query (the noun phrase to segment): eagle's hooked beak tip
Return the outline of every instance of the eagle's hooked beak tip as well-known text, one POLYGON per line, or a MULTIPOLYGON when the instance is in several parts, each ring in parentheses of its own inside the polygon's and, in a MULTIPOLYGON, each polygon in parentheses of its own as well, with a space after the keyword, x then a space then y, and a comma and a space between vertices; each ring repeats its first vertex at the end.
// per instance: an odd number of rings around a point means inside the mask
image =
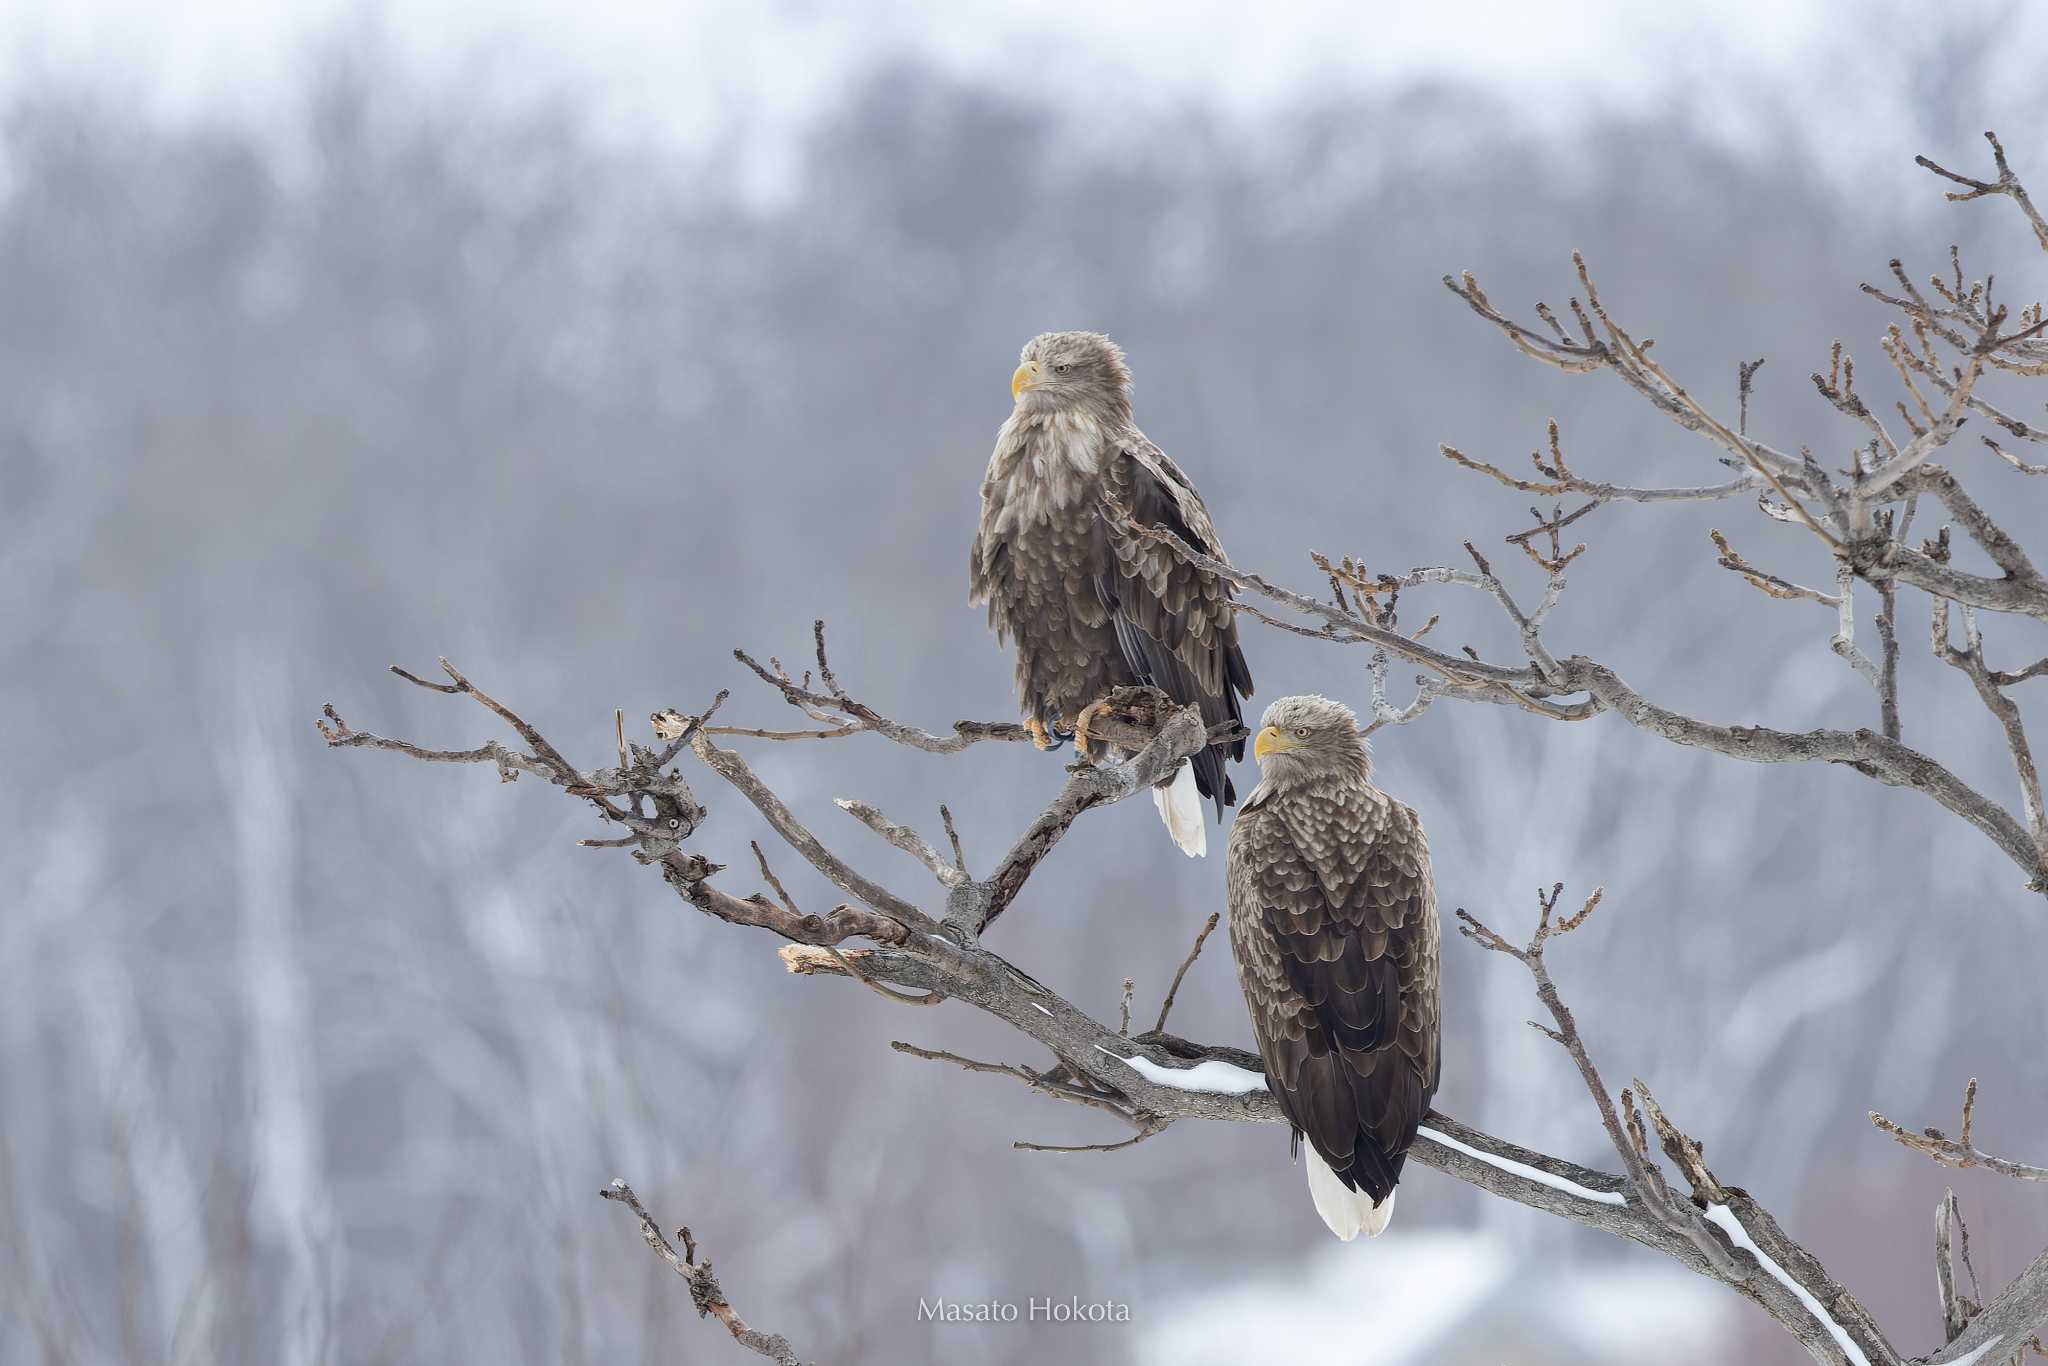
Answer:
POLYGON ((1262 760, 1270 754, 1285 753, 1299 747, 1282 730, 1273 726, 1265 726, 1257 734, 1254 741, 1254 756, 1256 760, 1262 760))
POLYGON ((1034 361, 1026 361, 1018 366, 1013 373, 1011 387, 1013 401, 1017 400, 1022 393, 1036 387, 1041 374, 1040 366, 1034 361))

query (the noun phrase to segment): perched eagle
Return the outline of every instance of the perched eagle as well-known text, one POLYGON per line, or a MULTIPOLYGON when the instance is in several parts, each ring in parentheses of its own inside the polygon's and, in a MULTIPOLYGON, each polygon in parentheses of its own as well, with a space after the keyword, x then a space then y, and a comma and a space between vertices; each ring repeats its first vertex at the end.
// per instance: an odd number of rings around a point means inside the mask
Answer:
MULTIPOLYGON (((1118 685, 1155 685, 1181 705, 1197 705, 1208 724, 1241 723, 1240 697, 1252 693, 1252 680, 1238 642, 1228 583, 1188 564, 1166 547, 1135 535, 1105 507, 1113 499, 1141 526, 1162 526, 1213 558, 1225 558, 1204 503, 1181 470, 1133 424, 1130 403, 1131 379, 1121 349, 1098 332, 1056 332, 1039 335, 1024 347, 1010 384, 1015 408, 1000 430, 982 487, 982 511, 970 563, 970 603, 984 603, 999 640, 1014 639, 1020 704, 1043 749, 1058 735, 1072 735, 1087 752, 1089 709, 1118 685)), ((1213 745, 1199 753, 1153 796, 1175 844, 1192 857, 1207 852, 1201 797, 1213 798, 1218 816, 1236 799, 1223 752, 1213 745)), ((1242 738, 1230 747, 1231 758, 1243 758, 1242 738)))
POLYGON ((1340 1239, 1379 1234, 1391 1218, 1395 1185, 1439 1081, 1439 924, 1428 852, 1418 817, 1369 783, 1370 759, 1353 713, 1341 704, 1315 695, 1280 699, 1267 710, 1253 747, 1263 775, 1229 830, 1227 892, 1231 944, 1272 1093, 1292 1125, 1296 1147, 1307 1139, 1307 1181, 1317 1212, 1340 1239))

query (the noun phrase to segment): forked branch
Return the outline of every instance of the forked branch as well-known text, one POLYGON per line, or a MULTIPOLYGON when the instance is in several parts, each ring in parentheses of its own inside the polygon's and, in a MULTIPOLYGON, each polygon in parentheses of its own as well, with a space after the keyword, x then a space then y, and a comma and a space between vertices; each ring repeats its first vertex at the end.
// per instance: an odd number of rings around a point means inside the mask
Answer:
POLYGON ((692 1302, 701 1317, 715 1317, 740 1345, 783 1366, 803 1366, 787 1338, 753 1328, 734 1310, 714 1273, 708 1257, 699 1262, 695 1240, 687 1225, 678 1229, 674 1239, 684 1245, 679 1252, 624 1179, 616 1179, 599 1193, 602 1198, 624 1205, 638 1218, 644 1242, 686 1282, 692 1302))
POLYGON ((1526 946, 1517 946, 1460 907, 1460 932, 1486 949, 1511 957, 1528 970, 1554 1026, 1530 1024, 1565 1049, 1579 1071, 1609 1139, 1628 1174, 1627 1200, 1696 1252, 1708 1273, 1759 1303, 1804 1344, 1817 1361, 1867 1365, 1901 1360, 1868 1312, 1830 1276, 1816 1258, 1782 1232, 1776 1221, 1743 1191, 1723 1185, 1706 1166, 1699 1144, 1672 1124, 1640 1078, 1621 1094, 1619 1107, 1606 1088, 1545 962, 1546 944, 1585 925, 1603 896, 1597 888, 1579 910, 1561 919, 1554 915, 1564 886, 1560 883, 1538 893, 1538 926, 1526 946), (1652 1132, 1688 1184, 1691 1198, 1675 1195, 1651 1154, 1647 1135, 1652 1132))
POLYGON ((1873 1125, 1905 1146, 1922 1153, 1943 1166, 1960 1169, 1979 1167, 2019 1180, 2048 1182, 2048 1168, 1994 1155, 1977 1148, 1973 1138, 1974 1111, 1978 1092, 1978 1080, 1973 1077, 1968 1082, 1962 1104, 1959 1134, 1953 1137, 1931 1126, 1912 1132, 1876 1111, 1868 1112, 1873 1125))
MULTIPOLYGON (((1950 253, 1950 271, 1919 283, 1894 261, 1891 286, 1865 290, 1900 315, 1881 343, 1903 397, 1882 417, 1858 388, 1853 359, 1837 344, 1814 388, 1855 430, 1846 465, 1751 433, 1750 401, 1758 360, 1740 365, 1732 425, 1684 387, 1602 298, 1583 258, 1573 257, 1580 292, 1561 314, 1539 303, 1529 324, 1498 309, 1470 273, 1445 285, 1522 353, 1566 373, 1611 373, 1681 428, 1704 437, 1718 469, 1713 482, 1592 481, 1569 466, 1554 424, 1528 478, 1445 446, 1443 456, 1518 493, 1556 501, 1506 538, 1541 574, 1530 590, 1464 540, 1472 568, 1433 564, 1393 576, 1314 556, 1331 596, 1304 595, 1197 551, 1164 528, 1125 524, 1244 591, 1238 611, 1300 637, 1368 647, 1373 727, 1415 721, 1441 699, 1504 705, 1555 721, 1610 715, 1671 742, 1757 763, 1830 763, 1925 795, 1990 838, 2040 892, 2048 892, 2048 813, 2012 687, 2048 675, 2048 661, 2000 670, 1986 662, 1980 618, 1993 612, 2048 621, 2048 577, 1952 470, 1933 462, 1968 422, 1989 422, 2014 442, 2048 442, 1990 383, 2048 376, 2048 315, 2038 303, 2012 309, 1950 253), (1791 731, 1709 722, 1643 697, 1605 662, 1557 647, 1546 633, 1571 567, 1588 563, 1581 520, 1602 507, 1739 499, 1825 559, 1825 570, 1763 571, 1716 532, 1720 564, 1772 598, 1811 600, 1833 610, 1827 644, 1874 686, 1879 725, 1791 731), (1928 595, 1935 655, 1965 676, 2005 733, 2020 791, 2017 813, 1901 739, 1897 615, 1902 589, 1928 595), (1495 662, 1470 647, 1439 648, 1436 614, 1411 631, 1397 619, 1404 593, 1446 588, 1483 594, 1514 631, 1519 657, 1495 662), (1857 645, 1857 580, 1876 593, 1876 648, 1857 645), (1393 659, 1421 670, 1407 706, 1387 698, 1393 659), (1979 573, 1951 562, 1951 526, 1993 567, 1979 573), (1923 506, 1949 523, 1919 544, 1908 537, 1923 506), (1961 647, 1948 629, 1954 611, 1964 615, 1961 647)), ((894 891, 822 841, 722 738, 830 742, 868 733, 935 756, 1033 737, 1015 723, 959 721, 943 732, 895 721, 848 692, 829 663, 822 620, 813 626, 814 667, 800 675, 737 650, 735 657, 804 719, 799 729, 711 724, 725 693, 698 714, 657 713, 657 747, 630 746, 619 729, 616 767, 580 770, 534 727, 443 661, 444 683, 393 670, 412 684, 482 705, 517 738, 446 750, 351 729, 330 706, 317 724, 331 747, 383 750, 426 762, 489 765, 504 781, 537 776, 595 812, 604 829, 584 845, 627 851, 705 915, 775 933, 792 974, 848 978, 906 1005, 956 1001, 1003 1022, 1049 1055, 1044 1065, 993 1063, 900 1042, 904 1054, 1015 1080, 1038 1094, 1115 1117, 1130 1135, 1093 1145, 1017 1144, 1034 1151, 1111 1153, 1142 1143, 1181 1119, 1284 1123, 1253 1054, 1165 1033, 1174 998, 1217 920, 1210 916, 1169 987, 1152 1030, 1132 1035, 1128 992, 1112 1028, 987 948, 982 935, 1026 893, 1032 875, 1078 818, 1159 783, 1205 745, 1232 742, 1162 695, 1116 714, 1115 761, 1080 762, 985 878, 970 872, 949 810, 941 808, 951 854, 866 801, 839 804, 933 880, 923 898, 894 891), (850 898, 824 915, 805 914, 755 849, 764 891, 738 897, 713 884, 723 867, 689 848, 710 814, 674 766, 687 753, 760 812, 784 844, 850 898)), ((1544 961, 1547 944, 1586 925, 1600 894, 1560 918, 1561 884, 1541 894, 1533 938, 1516 945, 1461 910, 1463 933, 1528 970, 1550 1022, 1535 1025, 1571 1056, 1622 1170, 1616 1175, 1531 1151, 1431 1112, 1411 1155, 1500 1197, 1632 1240, 1751 1297, 1821 1360, 1851 1366, 1905 1366, 1864 1308, 1746 1192, 1723 1183, 1639 1079, 1615 1097, 1607 1088, 1544 961)), ((1952 1199, 1938 1217, 1937 1258, 1945 1341, 1928 1366, 1994 1366, 2022 1352, 2048 1319, 2048 1252, 1982 1308, 1952 1199)), ((643 1237, 690 1285, 693 1302, 752 1351, 793 1366, 790 1344, 739 1319, 685 1229, 679 1252, 622 1181, 603 1193, 640 1217, 643 1237)), ((1958 1138, 1870 1116, 1877 1128, 1939 1162, 2043 1181, 2048 1171, 1976 1147, 1972 1081, 1958 1138)), ((2048 227, 1993 137, 1994 180, 1976 180, 1921 159, 1963 199, 2011 198, 2048 250, 2048 227)), ((1999 477, 2039 472, 1987 438, 1999 477)))

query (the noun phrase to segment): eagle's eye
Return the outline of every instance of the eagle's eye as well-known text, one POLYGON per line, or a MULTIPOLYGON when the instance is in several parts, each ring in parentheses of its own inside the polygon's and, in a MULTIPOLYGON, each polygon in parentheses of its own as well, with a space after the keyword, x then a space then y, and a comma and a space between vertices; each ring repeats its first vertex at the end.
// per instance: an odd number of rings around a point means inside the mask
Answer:
POLYGON ((1072 367, 1069 363, 1058 363, 1053 367, 1056 373, 1062 375, 1067 374, 1072 367))
POLYGON ((1295 729, 1294 733, 1297 738, 1303 740, 1309 739, 1313 733, 1311 728, 1304 727, 1295 729))

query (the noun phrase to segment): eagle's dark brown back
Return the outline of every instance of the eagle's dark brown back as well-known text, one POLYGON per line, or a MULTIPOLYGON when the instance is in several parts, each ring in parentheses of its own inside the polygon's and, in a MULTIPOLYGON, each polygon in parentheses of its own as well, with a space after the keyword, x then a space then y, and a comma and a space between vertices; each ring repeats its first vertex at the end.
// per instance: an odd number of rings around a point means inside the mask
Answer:
POLYGON ((1346 1185, 1382 1202, 1393 1189, 1439 1080, 1439 926, 1427 846, 1416 814, 1357 776, 1275 792, 1256 792, 1231 826, 1227 864, 1228 906, 1233 951, 1272 1092, 1295 1127, 1346 1185))

